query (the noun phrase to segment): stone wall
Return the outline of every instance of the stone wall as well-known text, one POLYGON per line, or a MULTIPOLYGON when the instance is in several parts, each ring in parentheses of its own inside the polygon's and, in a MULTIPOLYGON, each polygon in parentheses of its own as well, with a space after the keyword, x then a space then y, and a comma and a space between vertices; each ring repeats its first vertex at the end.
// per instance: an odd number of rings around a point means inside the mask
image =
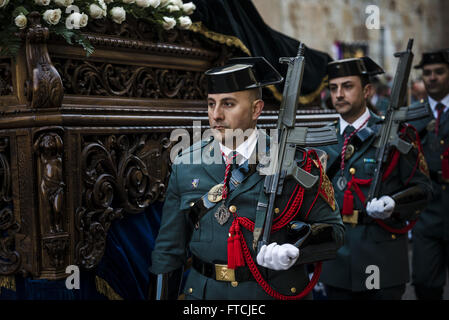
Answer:
MULTIPOLYGON (((375 60, 382 64, 388 73, 394 74, 397 59, 392 56, 397 51, 404 50, 409 37, 415 39, 414 49, 415 57, 414 63, 419 62, 422 51, 449 47, 449 24, 444 22, 449 14, 449 1, 445 0, 253 0, 253 2, 268 25, 274 29, 294 38, 303 41, 310 47, 327 52, 336 59, 333 49, 335 41, 368 43, 369 49, 369 55, 375 60), (380 10, 380 30, 369 30, 366 26, 367 15, 365 11, 368 5, 377 5, 380 10)), ((414 72, 411 77, 415 77, 419 74, 414 72)))

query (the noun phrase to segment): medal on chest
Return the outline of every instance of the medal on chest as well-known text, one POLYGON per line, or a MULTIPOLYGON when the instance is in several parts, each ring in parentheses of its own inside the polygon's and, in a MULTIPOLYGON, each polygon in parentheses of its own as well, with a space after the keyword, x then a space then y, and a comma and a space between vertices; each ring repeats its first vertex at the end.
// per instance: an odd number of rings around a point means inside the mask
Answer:
POLYGON ((348 182, 345 176, 344 177, 343 175, 339 177, 336 184, 338 188, 340 191, 344 191, 346 188, 348 182))
POLYGON ((230 213, 229 211, 223 202, 219 207, 217 211, 216 211, 214 215, 217 221, 220 225, 224 225, 228 221, 230 217, 230 213))

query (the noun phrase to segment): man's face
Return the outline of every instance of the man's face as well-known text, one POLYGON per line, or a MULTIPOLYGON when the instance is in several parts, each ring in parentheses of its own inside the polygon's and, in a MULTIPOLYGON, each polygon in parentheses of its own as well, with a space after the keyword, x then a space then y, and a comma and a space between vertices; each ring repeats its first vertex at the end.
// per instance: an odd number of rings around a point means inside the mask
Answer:
POLYGON ((437 100, 443 99, 449 92, 449 65, 444 63, 438 63, 434 64, 428 64, 423 67, 423 73, 422 77, 428 94, 433 98, 437 100))
POLYGON ((361 80, 359 76, 350 76, 346 77, 342 77, 330 80, 329 87, 333 104, 337 112, 344 117, 353 117, 360 114, 365 108, 365 101, 369 98, 371 91, 371 85, 367 85, 363 89, 361 80))
POLYGON ((208 95, 208 114, 210 127, 214 130, 214 134, 223 144, 226 135, 232 134, 231 130, 240 129, 244 131, 248 129, 252 129, 256 127, 257 120, 261 113, 264 105, 263 101, 256 98, 254 92, 250 90, 229 93, 211 94, 208 95))

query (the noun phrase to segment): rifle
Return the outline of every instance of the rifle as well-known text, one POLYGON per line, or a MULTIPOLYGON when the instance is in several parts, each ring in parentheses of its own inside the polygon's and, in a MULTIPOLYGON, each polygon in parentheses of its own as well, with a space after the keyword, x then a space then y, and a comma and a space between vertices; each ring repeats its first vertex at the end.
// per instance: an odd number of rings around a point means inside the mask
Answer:
POLYGON ((264 192, 270 196, 264 223, 262 240, 258 242, 258 246, 259 250, 264 245, 268 244, 273 219, 276 196, 282 194, 283 181, 288 178, 294 178, 299 184, 308 189, 313 187, 320 178, 311 174, 296 165, 295 154, 297 147, 305 148, 306 147, 334 144, 338 142, 335 130, 330 127, 317 128, 299 127, 295 127, 298 100, 302 83, 305 63, 304 54, 305 48, 303 43, 300 43, 298 53, 296 57, 288 57, 280 58, 280 63, 285 63, 289 64, 286 78, 277 126, 278 138, 278 146, 271 149, 272 156, 275 160, 273 173, 266 176, 264 183, 264 192))
POLYGON ((372 182, 368 193, 367 202, 379 196, 381 181, 383 174, 383 165, 387 160, 391 148, 395 146, 400 153, 407 154, 413 146, 399 137, 398 132, 400 124, 403 122, 420 119, 428 116, 429 109, 427 101, 415 106, 404 107, 406 95, 407 85, 410 73, 412 61, 414 56, 412 51, 413 43, 413 39, 409 39, 406 51, 396 53, 395 57, 400 58, 395 75, 390 104, 386 112, 385 119, 381 131, 380 136, 374 145, 377 148, 376 153, 376 165, 372 182))

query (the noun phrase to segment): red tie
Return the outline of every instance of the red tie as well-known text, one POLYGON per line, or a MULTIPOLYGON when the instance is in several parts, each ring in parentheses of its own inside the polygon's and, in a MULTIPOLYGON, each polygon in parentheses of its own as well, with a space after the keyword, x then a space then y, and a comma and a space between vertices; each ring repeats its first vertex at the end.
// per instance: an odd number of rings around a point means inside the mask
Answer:
POLYGON ((445 105, 441 103, 438 103, 436 107, 437 113, 437 117, 435 127, 435 133, 438 137, 439 131, 439 129, 441 117, 445 109, 445 105))

